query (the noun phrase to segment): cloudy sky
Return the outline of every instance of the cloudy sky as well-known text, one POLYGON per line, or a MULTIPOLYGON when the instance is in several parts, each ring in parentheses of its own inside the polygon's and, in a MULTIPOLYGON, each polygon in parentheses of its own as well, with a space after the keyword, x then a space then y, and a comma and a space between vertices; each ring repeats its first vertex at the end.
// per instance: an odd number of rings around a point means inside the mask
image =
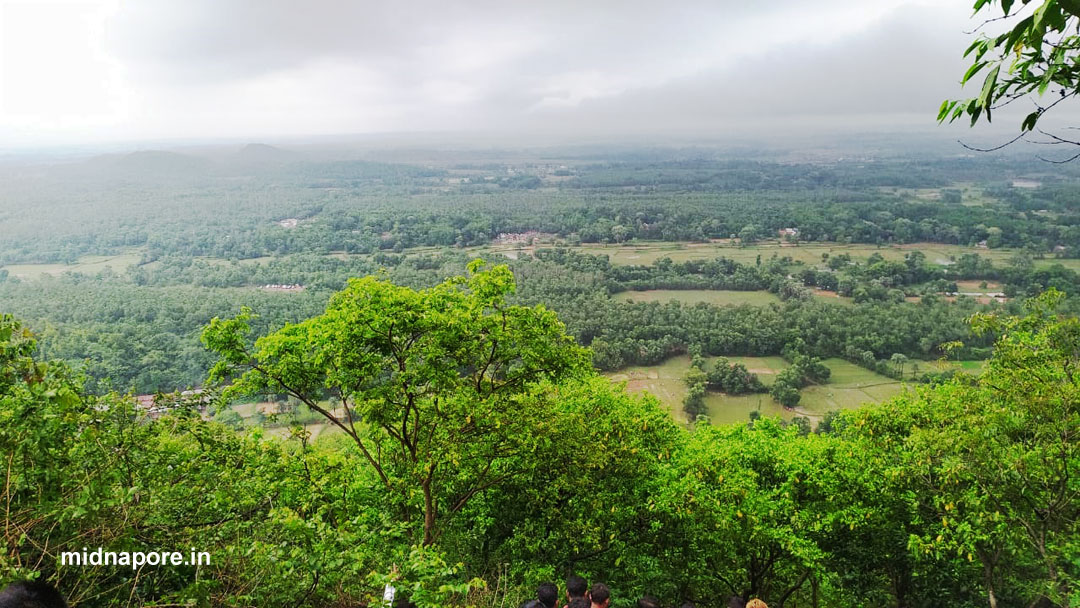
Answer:
POLYGON ((732 129, 825 127, 842 124, 879 128, 915 125, 930 127, 942 98, 963 95, 957 82, 965 66, 961 54, 969 40, 971 0, 680 0, 676 1, 588 0, 529 2, 510 0, 0 0, 0 145, 418 131, 633 134, 713 134, 732 129))

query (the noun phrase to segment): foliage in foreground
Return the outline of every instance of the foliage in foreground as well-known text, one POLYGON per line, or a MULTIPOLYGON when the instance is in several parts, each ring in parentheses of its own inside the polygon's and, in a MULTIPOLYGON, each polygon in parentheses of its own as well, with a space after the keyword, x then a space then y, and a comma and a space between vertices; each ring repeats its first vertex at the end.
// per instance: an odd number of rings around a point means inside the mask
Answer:
POLYGON ((353 408, 355 437, 345 432, 312 444, 301 430, 288 442, 264 437, 258 429, 241 436, 182 407, 159 421, 141 418, 124 396, 90 397, 64 365, 36 360, 34 338, 10 317, 0 319, 0 453, 4 470, 0 581, 37 576, 54 581, 77 606, 157 605, 288 606, 369 606, 385 582, 392 582, 421 606, 517 604, 537 582, 574 572, 611 583, 619 607, 648 592, 670 604, 690 599, 702 606, 726 606, 728 595, 762 596, 771 606, 1077 605, 1078 468, 1080 322, 1053 315, 1054 293, 1039 299, 1025 318, 978 317, 974 326, 999 335, 993 360, 978 380, 964 377, 830 420, 830 432, 810 434, 768 419, 726 427, 679 428, 655 400, 630 397, 596 374, 550 314, 539 308, 504 307, 500 297, 514 285, 501 270, 474 270, 473 276, 421 293, 372 279, 357 281, 333 300, 325 315, 247 345, 241 337, 242 321, 221 321, 207 333, 229 365, 259 365, 243 379, 248 388, 267 389, 273 373, 303 386, 314 404, 348 380, 356 383, 337 402, 353 408), (100 546, 110 550, 209 550, 210 567, 61 567, 59 552, 100 546), (430 439, 402 445, 384 425, 405 411, 430 439), (544 349, 532 359, 493 356, 503 338, 544 349), (504 398, 484 389, 521 377, 504 398), (480 371, 476 361, 500 361, 504 371, 480 371), (421 346, 412 359, 401 353, 402 339, 421 346), (412 328, 411 337, 389 336, 391 326, 412 328), (483 424, 463 445, 454 437, 483 424))

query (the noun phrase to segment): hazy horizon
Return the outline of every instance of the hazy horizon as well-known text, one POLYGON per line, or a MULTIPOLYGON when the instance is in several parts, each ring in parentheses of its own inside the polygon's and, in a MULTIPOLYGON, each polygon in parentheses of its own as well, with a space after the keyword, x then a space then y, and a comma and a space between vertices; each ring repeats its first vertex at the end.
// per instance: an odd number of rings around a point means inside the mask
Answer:
MULTIPOLYGON (((426 136, 531 141, 644 138, 712 141, 755 136, 812 136, 816 133, 941 131, 945 137, 972 136, 962 124, 942 129, 933 121, 942 98, 970 95, 957 84, 966 64, 962 56, 976 25, 965 2, 831 0, 811 6, 787 0, 762 6, 740 3, 553 3, 525 7, 478 1, 454 4, 420 1, 390 5, 320 1, 291 5, 204 1, 137 4, 108 0, 0 0, 0 150, 93 145, 99 148, 257 141, 313 140, 328 136, 426 136)), ((1003 111, 996 124, 1002 133, 1017 124, 1003 111)))

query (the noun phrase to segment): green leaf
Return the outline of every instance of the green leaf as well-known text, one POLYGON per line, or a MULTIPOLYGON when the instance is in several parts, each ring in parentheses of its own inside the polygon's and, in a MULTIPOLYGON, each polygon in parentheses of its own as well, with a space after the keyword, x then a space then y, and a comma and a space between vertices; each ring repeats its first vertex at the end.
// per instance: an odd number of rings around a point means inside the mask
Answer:
POLYGON ((996 87, 1000 66, 995 66, 989 73, 984 81, 983 86, 978 99, 978 105, 989 111, 993 101, 993 94, 996 87))
POLYGON ((950 109, 955 103, 954 101, 944 100, 940 106, 937 118, 938 122, 942 122, 948 115, 950 109))
POLYGON ((988 62, 982 61, 978 61, 968 68, 961 80, 961 85, 965 84, 976 74, 988 65, 988 62))

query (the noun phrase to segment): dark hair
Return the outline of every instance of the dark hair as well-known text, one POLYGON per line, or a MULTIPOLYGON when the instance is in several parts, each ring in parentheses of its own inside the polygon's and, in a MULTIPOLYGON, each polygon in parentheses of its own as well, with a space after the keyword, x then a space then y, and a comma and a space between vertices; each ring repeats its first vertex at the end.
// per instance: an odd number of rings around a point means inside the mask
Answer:
POLYGON ((584 597, 588 589, 587 581, 583 577, 576 575, 572 575, 567 578, 566 585, 567 592, 571 598, 580 598, 584 597))
POLYGON ((642 596, 637 602, 637 608, 660 608, 659 601, 655 597, 649 596, 642 596))
POLYGON ((682 604, 681 608, 696 608, 695 604, 691 601, 687 601, 682 604))
POLYGON ((590 589, 590 598, 593 604, 601 604, 610 599, 610 590, 604 583, 594 583, 590 589))
POLYGON ((550 582, 545 582, 540 584, 537 590, 537 597, 540 603, 549 608, 554 608, 558 601, 558 590, 555 584, 550 582))
POLYGON ((0 608, 67 608, 67 603, 58 591, 49 584, 38 581, 24 581, 11 584, 0 593, 0 608))
POLYGON ((591 608, 591 602, 583 597, 576 597, 569 602, 567 608, 591 608))

